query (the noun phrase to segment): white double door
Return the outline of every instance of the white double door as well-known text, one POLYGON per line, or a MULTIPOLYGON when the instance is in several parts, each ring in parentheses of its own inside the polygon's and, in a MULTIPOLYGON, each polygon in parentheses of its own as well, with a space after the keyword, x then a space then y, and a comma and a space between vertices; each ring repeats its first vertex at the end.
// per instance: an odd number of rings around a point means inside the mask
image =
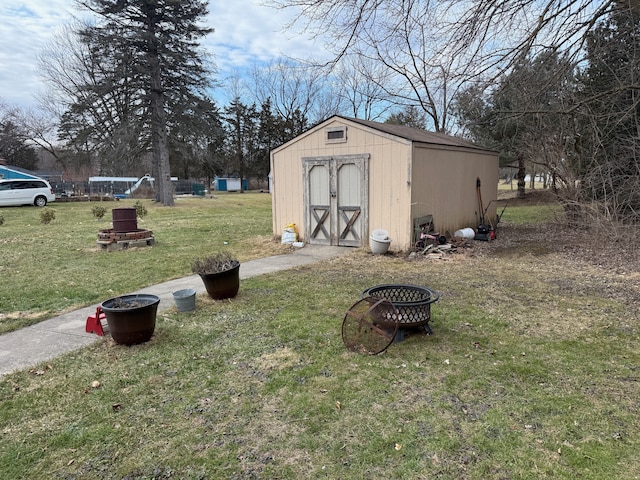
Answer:
POLYGON ((305 225, 309 243, 359 247, 364 245, 363 238, 368 232, 368 169, 369 154, 323 157, 306 157, 302 159, 304 168, 303 173, 305 212, 305 225))

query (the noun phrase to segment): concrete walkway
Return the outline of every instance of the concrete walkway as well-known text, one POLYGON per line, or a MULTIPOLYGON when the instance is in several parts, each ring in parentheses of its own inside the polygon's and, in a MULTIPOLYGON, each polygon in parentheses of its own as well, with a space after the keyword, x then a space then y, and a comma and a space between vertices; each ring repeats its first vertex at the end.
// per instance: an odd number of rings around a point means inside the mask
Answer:
MULTIPOLYGON (((68 352, 87 346, 104 338, 96 335, 85 333, 86 318, 95 313, 97 305, 91 305, 7 334, 0 335, 0 377, 17 370, 29 368, 68 352)), ((312 245, 307 245, 303 248, 295 249, 293 253, 258 259, 242 263, 240 270, 240 278, 242 279, 335 258, 351 250, 344 247, 336 247, 312 245)), ((199 294, 206 291, 202 282, 198 275, 192 275, 139 290, 131 293, 144 293, 156 295, 161 299, 158 309, 159 312, 175 305, 172 294, 175 291, 191 287, 199 294)))

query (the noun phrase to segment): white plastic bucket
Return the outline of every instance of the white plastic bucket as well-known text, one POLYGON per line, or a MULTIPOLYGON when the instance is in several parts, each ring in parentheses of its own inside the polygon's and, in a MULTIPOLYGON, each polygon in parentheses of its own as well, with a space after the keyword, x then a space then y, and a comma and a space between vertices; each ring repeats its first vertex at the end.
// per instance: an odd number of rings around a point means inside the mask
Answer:
POLYGON ((389 240, 390 241, 387 230, 382 229, 374 229, 371 235, 371 238, 380 241, 385 241, 389 240))
POLYGON ((392 239, 388 238, 384 240, 375 239, 372 234, 370 238, 370 245, 372 253, 377 255, 386 254, 389 248, 392 239))
POLYGON ((475 231, 471 228, 467 227, 456 231, 454 233, 454 237, 461 237, 467 239, 473 239, 475 236, 475 231))

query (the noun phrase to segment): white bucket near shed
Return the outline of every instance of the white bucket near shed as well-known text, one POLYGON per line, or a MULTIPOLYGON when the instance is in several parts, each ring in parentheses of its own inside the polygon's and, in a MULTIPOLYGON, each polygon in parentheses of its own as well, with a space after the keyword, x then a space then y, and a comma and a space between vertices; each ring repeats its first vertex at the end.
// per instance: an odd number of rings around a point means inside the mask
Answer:
POLYGON ((390 244, 392 240, 388 235, 388 231, 381 229, 375 229, 372 233, 370 239, 370 245, 372 253, 378 255, 382 254, 386 254, 389 248, 390 244))
POLYGON ((454 232, 454 237, 458 237, 468 239, 472 239, 474 238, 476 233, 473 228, 468 227, 466 228, 460 229, 454 232))

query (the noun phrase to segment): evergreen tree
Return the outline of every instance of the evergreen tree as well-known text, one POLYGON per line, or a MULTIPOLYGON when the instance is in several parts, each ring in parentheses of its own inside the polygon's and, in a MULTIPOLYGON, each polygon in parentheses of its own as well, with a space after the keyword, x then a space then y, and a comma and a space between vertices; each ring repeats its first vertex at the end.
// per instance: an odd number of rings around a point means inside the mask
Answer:
POLYGON ((25 142, 24 137, 17 126, 10 121, 0 121, 0 158, 7 160, 9 164, 26 169, 34 169, 37 167, 38 159, 35 149, 30 145, 25 142))
POLYGON ((284 143, 289 139, 284 134, 284 130, 281 119, 274 115, 272 108, 270 99, 267 99, 262 105, 259 115, 258 144, 259 148, 253 168, 253 173, 259 177, 266 179, 270 171, 270 153, 272 149, 284 143))
POLYGON ((219 109, 214 101, 205 98, 195 103, 187 105, 179 111, 175 111, 170 124, 169 139, 171 167, 173 173, 183 178, 188 178, 201 175, 211 177, 220 172, 220 159, 223 149, 225 134, 219 109))
POLYGON ((455 105, 454 110, 464 128, 475 142, 500 151, 500 166, 516 166, 518 183, 518 195, 523 198, 525 191, 526 165, 532 166, 531 173, 542 170, 550 174, 565 186, 573 184, 576 177, 566 165, 566 159, 570 154, 567 141, 573 136, 571 116, 565 113, 574 93, 573 69, 567 60, 551 49, 539 53, 536 57, 519 62, 514 68, 488 95, 484 95, 481 89, 472 87, 460 95, 455 105))
POLYGON ((241 191, 243 188, 242 183, 259 157, 258 130, 258 121, 259 115, 255 105, 248 106, 241 102, 239 98, 235 98, 225 110, 224 116, 226 124, 227 136, 228 140, 227 144, 229 164, 227 173, 236 175, 240 178, 241 186, 241 191))
POLYGON ((577 146, 580 162, 577 166, 580 170, 585 197, 600 200, 607 214, 634 221, 640 221, 640 10, 628 2, 619 1, 611 15, 589 35, 587 44, 588 64, 581 74, 580 118, 579 127, 581 136, 577 146))
MULTIPOLYGON (((149 141, 153 159, 153 174, 156 179, 157 199, 166 205, 173 205, 169 151, 168 129, 175 118, 172 114, 195 102, 208 84, 206 69, 197 42, 212 30, 197 24, 207 13, 207 2, 198 0, 82 0, 78 4, 98 15, 100 21, 94 26, 88 26, 80 32, 96 61, 91 64, 98 66, 96 82, 89 87, 94 90, 86 103, 75 103, 70 110, 82 113, 93 110, 108 117, 113 111, 110 105, 103 107, 105 98, 124 99, 119 105, 122 111, 133 110, 130 115, 113 121, 118 133, 126 134, 139 128, 138 140, 142 143, 149 141)), ((125 137, 124 142, 136 141, 125 137)))
POLYGON ((384 122, 390 124, 403 125, 421 129, 426 129, 427 121, 426 113, 413 105, 408 105, 403 110, 393 113, 384 122))

